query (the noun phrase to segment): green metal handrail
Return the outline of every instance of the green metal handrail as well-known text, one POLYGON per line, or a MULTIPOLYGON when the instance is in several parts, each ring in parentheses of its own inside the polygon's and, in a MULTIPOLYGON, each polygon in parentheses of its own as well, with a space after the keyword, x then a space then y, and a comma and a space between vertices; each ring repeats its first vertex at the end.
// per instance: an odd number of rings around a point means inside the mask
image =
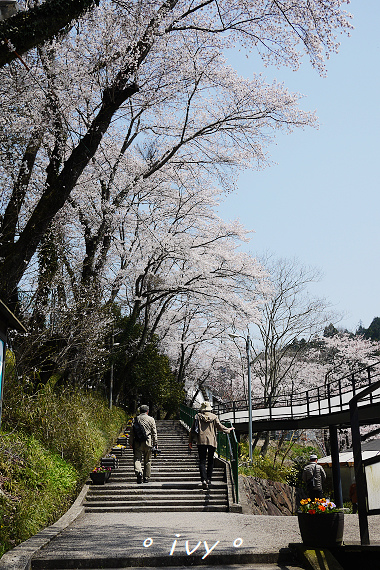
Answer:
POLYGON ((181 403, 180 408, 180 419, 190 431, 194 421, 194 419, 198 411, 194 409, 187 406, 181 403))
MULTIPOLYGON (((217 451, 218 455, 222 457, 228 461, 231 465, 232 477, 235 490, 236 499, 236 503, 240 502, 239 501, 238 474, 238 443, 234 429, 230 433, 218 432, 217 435, 217 451)), ((232 423, 228 421, 222 421, 221 423, 227 427, 232 427, 232 423)))
MULTIPOLYGON (((239 503, 238 480, 238 443, 234 429, 230 433, 218 432, 217 435, 217 451, 218 455, 230 463, 231 467, 233 483, 235 490, 236 503, 239 503)), ((180 419, 190 431, 198 410, 193 409, 181 404, 180 407, 180 419)), ((221 423, 227 427, 231 427, 233 425, 228 421, 222 421, 221 423)))

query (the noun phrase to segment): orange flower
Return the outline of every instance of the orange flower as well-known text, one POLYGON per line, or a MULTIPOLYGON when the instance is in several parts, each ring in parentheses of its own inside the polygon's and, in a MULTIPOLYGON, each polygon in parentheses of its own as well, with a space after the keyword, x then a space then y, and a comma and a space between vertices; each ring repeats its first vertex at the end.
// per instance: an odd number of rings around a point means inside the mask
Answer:
POLYGON ((323 505, 319 505, 318 508, 320 511, 325 511, 326 509, 327 508, 323 505))

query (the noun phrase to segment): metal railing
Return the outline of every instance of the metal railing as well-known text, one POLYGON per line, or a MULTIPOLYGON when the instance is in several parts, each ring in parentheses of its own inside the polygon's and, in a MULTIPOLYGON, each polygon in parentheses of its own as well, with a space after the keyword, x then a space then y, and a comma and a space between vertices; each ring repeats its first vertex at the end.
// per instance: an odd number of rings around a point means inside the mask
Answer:
POLYGON ((355 478, 357 486, 359 523, 361 542, 362 545, 370 545, 368 522, 368 514, 379 514, 378 511, 370 512, 368 508, 368 492, 365 469, 364 468, 365 461, 363 461, 362 454, 358 408, 360 401, 365 401, 368 397, 372 395, 374 391, 380 389, 380 378, 376 382, 372 383, 366 388, 354 396, 350 402, 350 418, 352 437, 352 443, 354 458, 354 462, 355 478))
MULTIPOLYGON (((234 429, 230 433, 218 432, 217 435, 217 451, 218 455, 230 463, 236 503, 239 502, 238 477, 238 443, 234 429)), ((181 403, 180 408, 180 419, 189 430, 191 429, 195 417, 198 412, 198 410, 188 407, 181 403)), ((233 425, 228 421, 222 421, 221 423, 227 427, 231 427, 233 425)))
MULTIPOLYGON (((252 420, 259 419, 295 419, 315 415, 330 414, 337 411, 349 410, 349 401, 358 392, 370 386, 380 377, 380 361, 371 365, 345 375, 324 385, 301 392, 285 392, 272 396, 256 398, 252 398, 252 409, 255 413, 252 420)), ((219 415, 227 414, 233 423, 245 420, 244 411, 248 410, 247 399, 222 403, 214 406, 215 413, 219 415)), ((365 405, 380 401, 380 390, 378 394, 370 393, 359 405, 365 405)))
MULTIPOLYGON (((235 500, 237 504, 239 502, 238 475, 239 475, 238 468, 238 443, 234 429, 230 433, 218 432, 217 435, 217 451, 218 455, 230 463, 233 482, 235 493, 235 500)), ((227 421, 220 422, 227 427, 232 427, 231 422, 227 421)))
POLYGON ((188 429, 190 431, 194 421, 194 419, 198 411, 194 409, 187 406, 181 403, 180 408, 180 419, 188 429))

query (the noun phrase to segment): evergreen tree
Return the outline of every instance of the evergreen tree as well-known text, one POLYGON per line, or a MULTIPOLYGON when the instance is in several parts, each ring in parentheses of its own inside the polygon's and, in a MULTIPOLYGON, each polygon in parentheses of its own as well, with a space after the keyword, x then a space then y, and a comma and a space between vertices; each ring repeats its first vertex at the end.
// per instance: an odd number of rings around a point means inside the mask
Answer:
POLYGON ((330 338, 338 334, 338 331, 335 326, 331 323, 329 325, 325 327, 323 334, 324 337, 329 338, 330 338))
POLYGON ((368 328, 365 332, 365 338, 368 339, 379 341, 380 339, 380 319, 379 317, 375 317, 368 328))

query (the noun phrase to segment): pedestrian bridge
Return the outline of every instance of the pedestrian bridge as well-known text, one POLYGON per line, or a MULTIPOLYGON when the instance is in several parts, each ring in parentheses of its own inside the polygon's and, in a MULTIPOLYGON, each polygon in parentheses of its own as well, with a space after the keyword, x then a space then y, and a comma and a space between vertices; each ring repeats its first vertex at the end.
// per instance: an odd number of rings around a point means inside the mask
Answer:
MULTIPOLYGON (((332 425, 344 427, 350 425, 350 400, 356 395, 376 382, 380 380, 380 362, 377 363, 332 381, 325 385, 316 387, 302 392, 291 392, 279 394, 275 397, 268 396, 264 398, 252 398, 252 413, 253 431, 259 431, 282 429, 298 429, 327 427, 332 425)), ((220 419, 230 421, 237 431, 247 432, 249 417, 247 400, 237 400, 214 405, 214 409, 220 419)), ((380 387, 358 402, 359 420, 360 424, 380 423, 380 387)))

